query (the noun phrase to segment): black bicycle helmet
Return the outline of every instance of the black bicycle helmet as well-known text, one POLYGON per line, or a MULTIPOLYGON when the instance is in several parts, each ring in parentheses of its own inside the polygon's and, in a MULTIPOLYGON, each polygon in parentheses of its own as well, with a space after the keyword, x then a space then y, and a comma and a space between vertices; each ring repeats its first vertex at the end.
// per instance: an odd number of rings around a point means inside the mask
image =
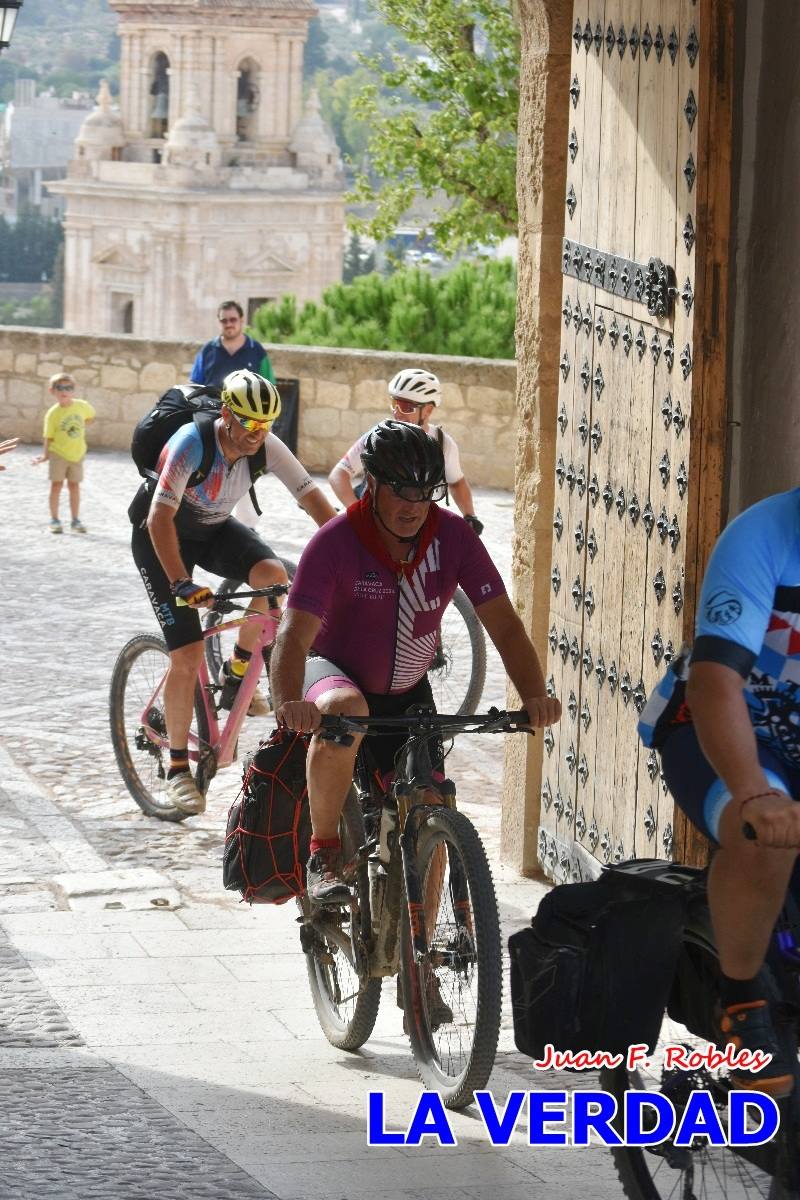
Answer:
POLYGON ((418 425, 392 420, 387 420, 377 425, 367 434, 361 456, 363 468, 379 482, 419 488, 428 491, 445 483, 445 467, 443 453, 437 439, 432 438, 418 425))

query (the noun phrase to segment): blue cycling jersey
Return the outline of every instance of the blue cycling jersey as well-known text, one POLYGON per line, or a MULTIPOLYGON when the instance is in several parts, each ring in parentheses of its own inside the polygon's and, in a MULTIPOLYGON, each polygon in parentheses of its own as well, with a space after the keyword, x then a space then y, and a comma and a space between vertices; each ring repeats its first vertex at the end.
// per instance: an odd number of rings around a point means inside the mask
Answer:
MULTIPOLYGON (((755 733, 787 764, 800 767, 800 488, 766 498, 741 514, 724 530, 711 555, 702 589, 690 662, 716 662, 736 670, 745 681, 744 694, 755 733)), ((641 715, 638 732, 647 745, 660 746, 671 729, 692 719, 683 697, 686 659, 680 655, 657 687, 641 715)))

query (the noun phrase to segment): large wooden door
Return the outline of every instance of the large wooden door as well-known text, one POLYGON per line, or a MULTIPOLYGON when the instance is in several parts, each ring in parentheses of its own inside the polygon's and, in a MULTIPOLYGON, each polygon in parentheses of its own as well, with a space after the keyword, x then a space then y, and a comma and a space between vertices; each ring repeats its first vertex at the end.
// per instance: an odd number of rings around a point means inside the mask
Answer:
POLYGON ((583 851, 606 863, 634 856, 670 857, 673 850, 673 805, 661 780, 657 758, 640 746, 634 727, 645 698, 682 641, 686 616, 687 546, 692 590, 697 529, 687 538, 691 515, 693 407, 698 175, 702 58, 699 7, 691 0, 576 0, 574 8, 567 173, 562 269, 564 275, 547 688, 562 699, 564 714, 559 726, 545 731, 539 857, 546 872, 557 878, 579 877, 586 869, 583 851))

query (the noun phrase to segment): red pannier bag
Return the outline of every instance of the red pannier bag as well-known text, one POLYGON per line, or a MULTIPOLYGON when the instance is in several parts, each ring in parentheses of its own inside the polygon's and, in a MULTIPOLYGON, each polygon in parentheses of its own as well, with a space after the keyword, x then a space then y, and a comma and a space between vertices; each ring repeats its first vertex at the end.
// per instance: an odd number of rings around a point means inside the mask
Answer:
POLYGON ((253 903, 282 903, 305 892, 305 869, 310 852, 311 824, 305 770, 309 736, 278 728, 245 764, 242 790, 229 811, 223 859, 223 882, 226 889, 238 891, 244 900, 253 903))

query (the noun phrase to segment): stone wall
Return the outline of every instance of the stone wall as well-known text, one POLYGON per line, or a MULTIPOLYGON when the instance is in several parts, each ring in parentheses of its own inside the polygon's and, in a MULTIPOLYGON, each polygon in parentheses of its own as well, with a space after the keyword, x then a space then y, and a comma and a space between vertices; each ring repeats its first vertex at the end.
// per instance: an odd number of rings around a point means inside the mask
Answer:
MULTIPOLYGON (((442 424, 458 443, 466 476, 473 484, 513 489, 517 427, 515 402, 516 368, 514 361, 435 357, 421 359, 411 355, 291 346, 270 346, 269 351, 277 377, 300 379, 299 456, 310 471, 328 471, 362 431, 389 415, 386 382, 403 366, 420 365, 435 372, 443 382, 442 424)), ((126 336, 93 337, 19 327, 0 327, 0 400, 4 417, 0 424, 0 438, 18 435, 29 442, 40 440, 43 414, 50 403, 46 379, 58 370, 68 370, 78 381, 78 394, 94 404, 98 415, 90 436, 91 445, 127 450, 134 424, 165 388, 187 379, 197 347, 194 343, 135 338, 126 336)))

